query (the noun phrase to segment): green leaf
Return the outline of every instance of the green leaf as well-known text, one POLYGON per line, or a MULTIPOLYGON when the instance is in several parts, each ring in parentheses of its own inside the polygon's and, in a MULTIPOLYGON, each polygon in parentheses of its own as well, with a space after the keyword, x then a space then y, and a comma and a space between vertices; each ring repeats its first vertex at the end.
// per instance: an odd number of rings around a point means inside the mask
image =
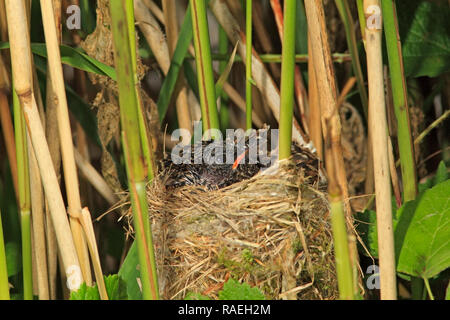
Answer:
POLYGON ((450 179, 424 192, 418 199, 409 202, 402 206, 399 211, 400 218, 396 230, 396 250, 399 254, 398 258, 397 271, 424 278, 429 278, 433 277, 450 266, 450 179))
POLYGON ((19 245, 15 242, 7 242, 5 245, 5 252, 7 264, 7 271, 8 277, 18 274, 21 270, 22 269, 21 256, 21 250, 19 245))
POLYGON ((397 8, 400 36, 402 43, 402 48, 405 72, 406 76, 416 77, 423 76, 435 77, 449 70, 450 70, 450 10, 447 4, 440 6, 428 1, 411 0, 409 1, 397 1, 397 8))
MULTIPOLYGON (((77 49, 64 45, 60 45, 61 62, 72 67, 96 74, 107 76, 112 79, 116 81, 116 73, 114 68, 103 63, 91 57, 84 53, 81 49, 77 49)), ((37 43, 31 45, 32 52, 45 58, 47 58, 47 53, 45 44, 37 43)))
MULTIPOLYGON (((127 295, 126 287, 126 283, 121 279, 119 275, 116 274, 112 275, 104 276, 105 285, 109 301, 110 300, 127 300, 128 296, 127 295)), ((88 286, 84 282, 76 292, 72 292, 70 296, 70 300, 100 300, 100 296, 97 284, 95 282, 94 286, 88 286)))
POLYGON ((447 286, 445 300, 450 300, 450 281, 449 284, 447 286))
POLYGON ((425 183, 419 184, 419 193, 421 193, 430 188, 436 185, 449 179, 449 177, 446 166, 444 161, 441 161, 436 172, 434 177, 428 179, 425 183))
POLYGON ((436 172, 433 182, 434 182, 434 185, 436 185, 445 181, 449 179, 447 169, 445 165, 444 161, 441 161, 436 172))
MULTIPOLYGON (((80 49, 76 49, 65 45, 60 45, 61 62, 68 65, 78 69, 93 73, 110 77, 111 79, 116 80, 116 73, 114 68, 92 58, 86 54, 80 49)), ((47 58, 47 52, 45 43, 32 43, 31 48, 32 52, 37 55, 42 57, 47 58)), ((9 48, 9 42, 0 42, 0 50, 9 48)))
POLYGON ((248 80, 253 86, 257 86, 257 85, 253 78, 249 78, 248 80))
POLYGON ((104 277, 106 290, 109 300, 126 300, 128 299, 126 282, 117 274, 113 274, 115 275, 109 275, 104 277))
POLYGON ((157 103, 160 123, 164 119, 178 78, 179 73, 186 55, 193 36, 192 31, 191 9, 189 4, 188 6, 180 32, 169 70, 163 82, 159 95, 157 103))
POLYGON ((140 286, 140 280, 139 261, 137 247, 135 242, 133 242, 125 259, 120 269, 118 274, 126 283, 128 299, 133 300, 142 300, 142 292, 140 286))
POLYGON ((185 297, 184 300, 212 300, 207 296, 203 295, 199 293, 192 292, 188 292, 185 297))
POLYGON ((295 36, 295 43, 296 53, 301 54, 306 54, 308 51, 307 22, 306 14, 304 5, 303 1, 297 0, 296 19, 297 28, 295 36))
POLYGON ((240 284, 238 281, 231 278, 224 285, 223 289, 219 293, 219 300, 265 300, 265 297, 260 290, 256 287, 251 287, 246 283, 240 284))
POLYGON ((95 8, 95 4, 91 1, 87 0, 82 0, 78 3, 80 3, 81 15, 81 22, 82 30, 85 34, 89 34, 93 32, 96 26, 95 8))
MULTIPOLYGON (((358 232, 360 235, 369 252, 374 258, 378 258, 378 246, 377 235, 376 216, 376 212, 371 210, 367 210, 364 212, 360 212, 356 213, 356 220, 358 223, 356 227, 358 232)), ((406 211, 406 215, 402 218, 405 220, 408 216, 410 220, 414 213, 416 202, 403 204, 403 209, 397 211, 395 199, 393 201, 393 224, 397 240, 396 245, 403 239, 407 230, 404 228, 410 225, 403 221, 402 225, 397 228, 397 224, 402 214, 406 211)), ((425 183, 419 184, 419 193, 420 195, 427 190, 438 184, 450 179, 445 164, 442 160, 434 176, 428 179, 425 183)), ((366 254, 365 250, 361 251, 366 254)), ((397 258, 399 253, 397 252, 397 258)))
MULTIPOLYGON (((367 210, 363 212, 358 212, 355 217, 357 224, 356 228, 364 243, 366 247, 370 254, 374 257, 378 257, 377 229, 376 224, 376 212, 372 210, 367 210)), ((365 254, 367 253, 363 250, 362 250, 365 254)))
MULTIPOLYGON (((232 68, 235 58, 238 46, 239 43, 237 42, 234 48, 229 60, 222 73, 217 81, 215 85, 215 92, 217 97, 221 96, 223 85, 226 81, 232 68)), ((253 79, 250 78, 249 81, 254 85, 256 85, 253 79)))
POLYGON ((435 177, 427 179, 424 183, 419 183, 418 186, 418 192, 421 193, 422 193, 427 190, 433 187, 434 183, 434 178, 435 177))
MULTIPOLYGON (((377 226, 377 222, 376 211, 371 210, 367 210, 363 212, 358 212, 356 215, 356 220, 358 223, 356 228, 364 243, 371 256, 378 259, 378 249, 377 226)), ((398 216, 395 211, 395 199, 393 199, 393 223, 394 231, 398 221, 398 216)), ((362 252, 366 255, 366 251, 363 248, 362 252)))
POLYGON ((70 296, 70 300, 100 300, 98 289, 96 285, 92 287, 86 285, 86 283, 82 283, 82 284, 78 290, 76 291, 71 292, 70 296))

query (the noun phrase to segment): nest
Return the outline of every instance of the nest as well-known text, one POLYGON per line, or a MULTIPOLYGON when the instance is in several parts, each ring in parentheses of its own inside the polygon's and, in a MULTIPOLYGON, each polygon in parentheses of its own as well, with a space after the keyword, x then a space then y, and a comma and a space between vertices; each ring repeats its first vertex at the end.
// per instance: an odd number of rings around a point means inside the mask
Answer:
MULTIPOLYGON (((200 293, 216 299, 225 282, 231 277, 257 287, 263 292, 267 299, 336 299, 338 295, 333 253, 331 228, 328 219, 329 208, 326 196, 317 182, 305 176, 303 169, 289 161, 284 161, 251 178, 218 190, 207 190, 203 187, 187 186, 168 191, 164 185, 164 171, 148 187, 148 204, 151 218, 161 297, 165 299, 182 299, 189 293, 200 293)), ((127 215, 132 233, 131 213, 129 209, 127 215)))

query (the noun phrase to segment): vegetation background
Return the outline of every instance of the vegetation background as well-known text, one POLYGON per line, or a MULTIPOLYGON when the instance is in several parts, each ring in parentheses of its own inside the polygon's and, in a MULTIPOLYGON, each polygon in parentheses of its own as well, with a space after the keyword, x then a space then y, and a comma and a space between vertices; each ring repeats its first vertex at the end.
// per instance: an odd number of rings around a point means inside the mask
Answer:
MULTIPOLYGON (((0 299, 155 299, 159 296, 145 188, 157 172, 159 159, 174 146, 169 133, 178 128, 194 131, 194 121, 202 119, 203 129, 260 128, 265 124, 280 129, 280 158, 289 158, 292 139, 305 146, 312 142, 327 171, 340 294, 342 299, 450 299, 449 279, 450 253, 450 141, 448 121, 450 101, 450 3, 445 0, 378 1, 348 0, 245 0, 178 0, 174 1, 128 0, 0 0, 0 223, 0 299), (126 235, 127 224, 121 219, 121 209, 108 210, 129 196, 132 205, 136 241, 126 235), (379 265, 381 290, 374 275, 371 265, 379 265), (142 281, 141 288, 130 284, 138 276, 142 281), (73 272, 61 265, 75 265, 73 272), (141 266, 137 275, 135 265, 141 266)), ((265 296, 253 287, 230 280, 219 297, 258 299, 265 296)), ((208 298, 194 292, 188 298, 208 298)))

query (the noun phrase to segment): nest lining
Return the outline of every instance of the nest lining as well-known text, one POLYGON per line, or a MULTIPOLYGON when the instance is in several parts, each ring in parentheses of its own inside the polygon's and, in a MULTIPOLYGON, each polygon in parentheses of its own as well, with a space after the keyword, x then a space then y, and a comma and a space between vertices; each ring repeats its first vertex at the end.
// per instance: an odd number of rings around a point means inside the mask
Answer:
MULTIPOLYGON (((219 190, 207 190, 203 187, 187 186, 168 191, 164 185, 164 171, 148 187, 148 202, 153 234, 161 295, 165 299, 183 299, 187 293, 196 292, 215 298, 227 279, 231 277, 260 288, 268 299, 337 299, 337 288, 332 247, 332 236, 328 218, 329 207, 326 197, 318 183, 305 176, 303 169, 289 161, 282 161, 275 172, 261 174, 219 190)), ((130 230, 132 234, 131 211, 127 211, 130 230)))

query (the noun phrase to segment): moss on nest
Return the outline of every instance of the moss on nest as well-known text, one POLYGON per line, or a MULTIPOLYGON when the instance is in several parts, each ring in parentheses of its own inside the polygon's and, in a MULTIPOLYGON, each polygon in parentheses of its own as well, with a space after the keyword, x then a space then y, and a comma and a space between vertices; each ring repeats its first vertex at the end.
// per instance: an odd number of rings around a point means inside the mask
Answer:
MULTIPOLYGON (((301 168, 288 161, 283 161, 275 168, 271 168, 249 179, 218 190, 209 190, 194 186, 188 186, 168 191, 163 184, 164 171, 148 186, 148 201, 157 260, 161 297, 165 299, 182 299, 190 292, 200 293, 215 298, 227 279, 231 277, 260 288, 268 299, 334 299, 338 296, 333 253, 331 227, 328 220, 329 207, 326 195, 316 181, 309 181, 301 168)), ((126 215, 131 220, 131 211, 126 215)), ((129 231, 133 233, 131 221, 129 231)))

